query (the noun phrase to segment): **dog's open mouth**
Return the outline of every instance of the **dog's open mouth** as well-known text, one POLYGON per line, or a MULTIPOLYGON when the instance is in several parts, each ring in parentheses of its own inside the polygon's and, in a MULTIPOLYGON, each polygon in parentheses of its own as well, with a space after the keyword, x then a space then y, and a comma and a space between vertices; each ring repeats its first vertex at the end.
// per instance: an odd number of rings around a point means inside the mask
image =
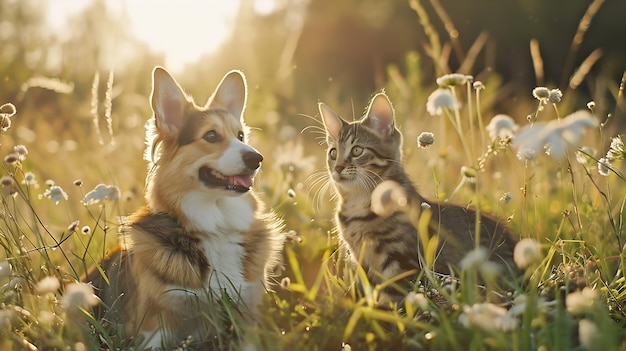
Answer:
POLYGON ((199 171, 199 178, 206 186, 213 187, 222 187, 229 190, 241 193, 245 193, 251 189, 253 179, 251 175, 246 175, 244 174, 240 175, 228 176, 208 167, 202 167, 199 171))

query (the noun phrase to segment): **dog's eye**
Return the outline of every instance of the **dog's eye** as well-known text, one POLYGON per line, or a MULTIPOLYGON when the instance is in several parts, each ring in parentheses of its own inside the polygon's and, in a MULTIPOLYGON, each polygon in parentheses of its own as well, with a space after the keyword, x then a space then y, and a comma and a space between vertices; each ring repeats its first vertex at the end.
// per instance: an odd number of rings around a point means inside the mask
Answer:
POLYGON ((215 130, 211 130, 204 134, 203 139, 210 143, 215 143, 221 141, 221 137, 215 130))
POLYGON ((363 147, 359 146, 354 146, 351 151, 352 156, 355 157, 356 157, 360 156, 363 152, 363 147))
POLYGON ((244 138, 244 133, 241 131, 239 131, 238 134, 238 139, 243 142, 244 138))
POLYGON ((329 150, 329 158, 334 161, 335 159, 336 161, 337 155, 337 149, 335 148, 333 148, 329 150))

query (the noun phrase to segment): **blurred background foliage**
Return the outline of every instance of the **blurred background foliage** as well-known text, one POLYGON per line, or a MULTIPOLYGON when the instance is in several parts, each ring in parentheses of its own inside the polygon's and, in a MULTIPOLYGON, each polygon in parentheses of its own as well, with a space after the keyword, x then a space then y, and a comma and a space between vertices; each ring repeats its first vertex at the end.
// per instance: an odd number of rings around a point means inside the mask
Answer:
MULTIPOLYGON (((626 65, 626 46, 624 42, 626 2, 622 0, 591 1, 491 0, 341 0, 275 0, 275 11, 261 15, 255 11, 255 0, 240 0, 240 9, 233 23, 231 36, 216 52, 204 55, 175 76, 188 93, 203 105, 222 75, 229 69, 241 69, 247 74, 249 89, 247 123, 256 129, 251 142, 267 156, 261 181, 268 203, 287 219, 288 227, 305 230, 301 223, 308 223, 325 236, 330 226, 326 215, 332 206, 297 206, 312 200, 306 177, 323 167, 324 153, 315 130, 318 100, 326 102, 346 118, 359 117, 370 96, 385 87, 396 107, 399 124, 407 140, 413 140, 423 130, 439 130, 440 124, 426 114, 425 103, 439 75, 458 71, 472 75, 488 87, 483 96, 486 121, 497 113, 507 113, 520 121, 537 108, 529 92, 538 84, 564 90, 565 98, 560 107, 562 115, 584 107, 591 100, 596 100, 600 117, 611 111, 619 122, 624 113, 616 106, 618 86, 626 65), (590 55, 594 59, 582 81, 572 87, 570 77, 590 55), (530 46, 535 39, 543 65, 543 72, 535 72, 530 46), (590 9, 594 11, 589 21, 580 23, 590 9), (288 188, 296 191, 295 201, 288 198, 288 188), (584 35, 575 36, 580 25, 584 35)), ((88 7, 69 19, 69 32, 53 32, 44 19, 43 0, 0 0, 0 103, 13 102, 19 111, 0 147, 3 157, 14 144, 26 144, 31 152, 23 167, 34 171, 41 183, 50 178, 67 190, 70 197, 80 198, 99 182, 118 184, 124 193, 118 215, 128 214, 142 204, 145 164, 142 160, 144 123, 151 115, 149 100, 152 68, 165 63, 165 56, 133 36, 127 18, 110 12, 104 0, 94 0, 88 7), (101 143, 97 130, 106 131, 106 91, 110 91, 112 134, 104 132, 101 143), (85 179, 84 190, 71 185, 75 179, 85 179)), ((409 166, 427 197, 451 192, 460 176, 439 165, 434 153, 413 154, 413 141, 406 147, 409 166)), ((440 155, 460 168, 464 152, 451 140, 449 145, 440 143, 440 155)), ((513 172, 508 183, 493 189, 508 191, 524 181, 514 177, 523 172, 513 172)), ((48 219, 62 228, 73 221, 72 215, 48 219)), ((68 213, 80 213, 80 202, 68 202, 68 213)), ((190 39, 203 46, 202 32, 198 35, 190 39)), ((185 18, 172 18, 171 26, 185 18)))

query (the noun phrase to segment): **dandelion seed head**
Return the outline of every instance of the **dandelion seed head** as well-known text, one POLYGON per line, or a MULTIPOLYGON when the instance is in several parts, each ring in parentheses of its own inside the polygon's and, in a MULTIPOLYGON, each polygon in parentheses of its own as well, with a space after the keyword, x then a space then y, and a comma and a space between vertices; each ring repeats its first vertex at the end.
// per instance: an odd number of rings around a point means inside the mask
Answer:
POLYGON ((473 88, 478 91, 486 89, 485 88, 485 86, 482 81, 474 81, 473 84, 473 88))
POLYGON ((548 102, 555 104, 555 103, 559 103, 561 100, 563 95, 560 89, 553 89, 549 91, 548 102))
POLYGON ((58 278, 53 276, 47 276, 43 278, 43 279, 39 281, 35 287, 36 291, 40 294, 43 295, 49 293, 56 293, 57 291, 60 287, 60 282, 58 278))
POLYGON ((28 156, 28 150, 26 146, 22 145, 18 145, 14 146, 13 150, 18 156, 20 160, 25 160, 26 156, 27 154, 28 156))
POLYGON ((417 143, 418 147, 422 148, 426 148, 434 143, 435 140, 434 135, 432 132, 423 132, 418 136, 417 141, 417 143))
POLYGON ((596 105, 594 101, 591 101, 586 104, 588 105, 586 105, 589 110, 593 110, 594 109, 596 105))
POLYGON ((529 238, 524 238, 517 243, 514 249, 514 261, 518 268, 523 269, 533 266, 541 262, 543 258, 541 253, 541 249, 539 244, 536 240, 529 238))
POLYGON ((533 89, 532 93, 533 97, 545 104, 550 95, 550 91, 548 88, 544 87, 537 87, 533 89))
POLYGON ((488 132, 489 136, 491 140, 495 140, 497 138, 504 139, 508 138, 512 138, 517 130, 518 130, 518 126, 515 122, 510 116, 503 114, 498 114, 492 118, 489 124, 485 128, 488 132))
POLYGON ((598 160, 597 168, 599 174, 606 177, 607 176, 610 174, 610 165, 609 161, 606 158, 602 158, 598 160))
POLYGON ((440 88, 445 88, 462 85, 466 84, 469 81, 473 80, 473 76, 457 73, 450 74, 446 74, 436 79, 436 82, 440 88))
POLYGON ((452 94, 448 89, 438 89, 429 95, 426 106, 428 113, 433 116, 440 115, 444 114, 444 109, 455 110, 459 108, 459 104, 452 94))

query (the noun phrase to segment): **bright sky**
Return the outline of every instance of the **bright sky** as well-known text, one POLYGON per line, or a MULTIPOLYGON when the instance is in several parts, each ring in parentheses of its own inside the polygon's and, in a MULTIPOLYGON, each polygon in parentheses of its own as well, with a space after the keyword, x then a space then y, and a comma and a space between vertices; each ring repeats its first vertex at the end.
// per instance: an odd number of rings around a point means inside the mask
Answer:
MULTIPOLYGON (((166 56, 166 65, 173 70, 180 70, 187 63, 196 61, 201 55, 215 51, 229 36, 231 30, 230 26, 238 10, 239 0, 180 0, 176 1, 160 0, 106 0, 107 6, 115 13, 121 13, 122 9, 126 8, 131 24, 132 30, 136 37, 147 43, 154 51, 163 52, 166 56), (200 44, 197 38, 203 38, 200 44)), ((65 27, 68 17, 75 14, 92 2, 92 0, 47 0, 47 14, 48 22, 53 28, 60 29, 65 27)), ((255 6, 259 12, 264 11, 273 5, 273 0, 257 0, 255 6)))

